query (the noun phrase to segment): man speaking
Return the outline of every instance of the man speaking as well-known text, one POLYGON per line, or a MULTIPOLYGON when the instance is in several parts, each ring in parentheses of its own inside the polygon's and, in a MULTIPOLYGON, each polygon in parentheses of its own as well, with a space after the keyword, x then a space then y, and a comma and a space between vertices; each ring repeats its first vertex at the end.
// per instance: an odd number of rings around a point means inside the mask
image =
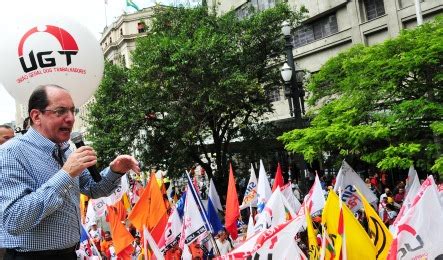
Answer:
POLYGON ((31 120, 31 126, 27 133, 4 144, 0 149, 0 188, 0 219, 2 228, 0 232, 0 247, 7 248, 4 260, 53 259, 76 259, 75 248, 80 238, 80 227, 79 194, 82 193, 93 198, 97 198, 110 195, 114 189, 120 182, 120 177, 131 169, 139 173, 138 162, 130 155, 120 155, 115 158, 106 169, 101 172, 102 178, 97 184, 88 173, 87 168, 96 164, 97 160, 95 151, 90 146, 83 146, 74 151, 70 150, 68 142, 75 120, 75 109, 72 97, 64 88, 54 85, 47 85, 36 88, 30 96, 28 107, 29 116, 31 120))

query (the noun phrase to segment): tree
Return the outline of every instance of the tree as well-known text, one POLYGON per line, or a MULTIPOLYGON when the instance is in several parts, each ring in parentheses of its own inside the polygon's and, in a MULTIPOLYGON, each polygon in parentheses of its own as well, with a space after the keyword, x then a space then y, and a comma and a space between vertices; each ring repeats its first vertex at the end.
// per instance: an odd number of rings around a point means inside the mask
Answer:
POLYGON ((309 101, 312 108, 310 112, 312 119, 310 126, 305 129, 297 129, 283 134, 279 139, 284 142, 287 150, 303 154, 307 161, 323 160, 323 154, 328 153, 337 155, 337 162, 344 158, 359 160, 385 170, 390 169, 406 169, 413 163, 424 172, 432 171, 443 172, 441 154, 442 150, 441 135, 442 137, 443 99, 443 46, 440 42, 443 38, 443 20, 441 16, 433 22, 425 24, 413 30, 403 30, 398 37, 370 47, 356 46, 329 60, 311 80, 308 86, 311 96, 309 101))
MULTIPOLYGON (((204 8, 176 8, 162 7, 155 10, 150 30, 145 37, 139 39, 132 56, 133 64, 127 75, 123 70, 114 75, 120 78, 103 84, 100 88, 108 89, 115 96, 125 95, 120 102, 111 97, 102 104, 98 97, 93 109, 98 111, 110 101, 118 102, 122 107, 113 110, 112 117, 120 120, 111 131, 107 128, 108 133, 121 133, 124 145, 128 145, 138 152, 141 159, 149 164, 160 164, 172 174, 182 174, 186 168, 195 163, 202 165, 210 178, 214 174, 211 165, 216 165, 216 178, 224 183, 227 181, 227 162, 230 157, 230 144, 234 141, 247 141, 247 136, 258 137, 266 130, 260 122, 273 109, 266 93, 281 84, 278 67, 281 62, 281 55, 284 44, 280 32, 280 23, 288 18, 296 24, 303 12, 292 12, 286 4, 277 6, 241 20, 232 12, 220 17, 210 13, 204 8), (140 131, 144 131, 147 135, 139 135, 140 131), (130 144, 129 140, 137 140, 130 144)), ((105 129, 97 129, 102 126, 96 121, 98 127, 92 128, 95 138, 108 138, 101 135, 105 129)), ((93 116, 105 116, 94 111, 93 116)), ((107 153, 106 149, 100 149, 100 152, 107 153)), ((110 142, 103 146, 112 147, 110 142)))

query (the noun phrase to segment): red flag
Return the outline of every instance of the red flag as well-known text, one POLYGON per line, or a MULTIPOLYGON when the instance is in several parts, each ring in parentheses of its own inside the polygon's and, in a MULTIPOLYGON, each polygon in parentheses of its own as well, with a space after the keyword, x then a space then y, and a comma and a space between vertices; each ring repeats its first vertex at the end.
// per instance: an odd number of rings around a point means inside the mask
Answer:
POLYGON ((232 167, 232 164, 230 164, 230 169, 228 187, 226 205, 225 226, 227 231, 229 232, 231 236, 234 241, 236 239, 238 235, 237 230, 237 220, 240 214, 239 206, 238 197, 236 189, 234 175, 232 167))
POLYGON ((275 177, 274 180, 273 186, 272 188, 272 192, 274 192, 277 187, 283 187, 284 185, 284 180, 282 174, 282 172, 281 167, 279 162, 278 164, 275 177))
POLYGON ((118 256, 125 260, 127 259, 131 259, 132 247, 132 243, 134 240, 134 238, 121 222, 118 215, 116 208, 112 207, 108 207, 108 215, 111 233, 113 238, 113 242, 116 253, 118 256))

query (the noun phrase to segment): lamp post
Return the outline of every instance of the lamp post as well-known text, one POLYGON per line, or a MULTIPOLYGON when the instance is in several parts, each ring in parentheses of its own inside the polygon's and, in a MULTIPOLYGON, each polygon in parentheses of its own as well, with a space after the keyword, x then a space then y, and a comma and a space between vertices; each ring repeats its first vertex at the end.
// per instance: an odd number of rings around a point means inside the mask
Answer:
MULTIPOLYGON (((285 95, 288 99, 290 116, 294 118, 295 122, 295 129, 302 129, 304 126, 302 117, 304 113, 304 93, 302 83, 303 83, 304 71, 296 70, 293 55, 293 50, 291 30, 291 24, 287 21, 282 22, 282 34, 284 35, 285 41, 286 62, 281 69, 281 75, 285 83, 285 95)), ((301 193, 305 193, 305 163, 302 155, 296 154, 295 157, 297 165, 300 170, 299 175, 301 193)))

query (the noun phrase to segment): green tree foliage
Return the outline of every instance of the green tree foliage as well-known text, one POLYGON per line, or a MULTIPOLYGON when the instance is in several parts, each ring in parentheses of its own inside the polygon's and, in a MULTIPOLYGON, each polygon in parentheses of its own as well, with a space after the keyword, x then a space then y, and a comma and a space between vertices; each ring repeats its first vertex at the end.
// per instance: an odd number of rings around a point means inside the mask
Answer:
POLYGON ((222 16, 216 16, 210 13, 204 8, 176 8, 160 7, 155 12, 147 36, 139 39, 132 57, 133 64, 129 71, 111 66, 107 67, 104 81, 91 108, 92 123, 91 136, 98 153, 107 160, 115 153, 133 147, 139 158, 148 164, 162 165, 172 174, 182 174, 185 168, 195 163, 199 163, 205 168, 208 175, 213 176, 211 165, 217 165, 217 179, 227 182, 227 162, 230 157, 230 144, 234 141, 245 140, 249 136, 255 138, 262 135, 264 127, 258 123, 272 108, 266 93, 276 86, 281 85, 278 66, 281 62, 281 55, 284 45, 280 30, 281 21, 290 18, 295 24, 303 12, 292 12, 287 5, 279 5, 274 8, 255 14, 240 21, 232 12, 222 16), (108 106, 112 109, 106 115, 101 111, 106 111, 108 106), (117 138, 118 146, 112 143, 111 139, 117 138), (144 131, 147 135, 139 135, 140 131, 144 131))
POLYGON ((413 30, 405 30, 398 37, 370 47, 356 46, 329 60, 311 80, 307 88, 312 95, 309 101, 312 108, 310 112, 312 119, 310 127, 285 133, 279 139, 284 142, 287 150, 302 153, 310 163, 316 159, 323 160, 323 154, 328 153, 338 155, 338 159, 344 158, 361 160, 382 169, 406 169, 413 163, 423 171, 443 171, 441 155, 442 150, 443 88, 443 20, 441 16, 433 22, 425 24, 413 30))

